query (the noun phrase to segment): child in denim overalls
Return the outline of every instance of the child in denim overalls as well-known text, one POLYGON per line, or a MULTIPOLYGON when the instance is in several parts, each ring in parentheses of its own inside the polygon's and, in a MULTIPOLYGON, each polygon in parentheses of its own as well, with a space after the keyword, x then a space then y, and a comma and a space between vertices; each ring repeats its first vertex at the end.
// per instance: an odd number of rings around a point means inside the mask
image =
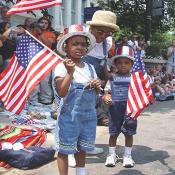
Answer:
MULTIPOLYGON (((99 79, 102 80, 102 87, 104 87, 110 75, 108 71, 108 67, 110 67, 110 59, 108 59, 108 53, 112 46, 112 36, 113 32, 115 32, 119 30, 119 26, 115 23, 117 23, 117 19, 116 14, 110 11, 102 10, 97 10, 93 15, 92 19, 91 21, 87 21, 86 23, 89 27, 89 32, 91 32, 96 39, 96 43, 94 48, 84 57, 85 62, 93 65, 99 79)), ((97 102, 96 106, 98 123, 100 125, 108 125, 107 108, 106 106, 101 99, 100 95, 98 99, 97 97, 97 102)), ((96 147, 93 152, 88 152, 88 154, 95 154, 102 153, 104 149, 96 147)))
POLYGON ((92 64, 94 67, 96 71, 98 77, 102 80, 107 80, 109 76, 107 68, 107 63, 108 51, 111 49, 112 45, 112 37, 113 32, 115 32, 119 30, 119 26, 116 24, 117 20, 116 14, 110 11, 101 10, 97 10, 93 15, 92 19, 91 21, 87 21, 86 24, 90 26, 89 31, 93 34, 96 39, 96 44, 95 46, 84 58, 86 62, 92 64))
POLYGON ((58 166, 60 175, 68 175, 68 154, 75 154, 76 164, 76 175, 85 175, 85 152, 90 151, 94 149, 94 145, 96 132, 96 122, 97 122, 95 106, 96 100, 96 93, 100 88, 100 83, 95 72, 95 70, 92 65, 83 62, 81 58, 94 46, 95 39, 89 32, 85 32, 83 26, 79 25, 73 25, 64 31, 64 35, 59 41, 57 47, 58 51, 63 55, 67 54, 67 59, 60 64, 55 68, 55 78, 56 90, 58 94, 63 100, 56 128, 56 145, 58 152, 58 166), (85 78, 80 71, 84 73, 88 78, 85 78))
POLYGON ((109 154, 106 160, 106 161, 105 165, 109 167, 114 166, 115 166, 117 160, 116 157, 116 151, 115 153, 116 146, 116 142, 118 137, 121 132, 125 135, 125 150, 123 158, 123 166, 126 167, 132 167, 134 166, 134 162, 131 156, 131 152, 133 143, 133 135, 136 134, 137 121, 126 116, 126 109, 130 79, 130 71, 133 65, 134 57, 134 52, 132 48, 128 46, 122 46, 121 48, 117 49, 116 54, 117 55, 113 57, 113 62, 115 65, 117 69, 117 73, 113 75, 109 81, 108 82, 106 86, 107 91, 109 92, 109 88, 111 93, 107 93, 103 98, 105 102, 105 103, 110 105, 109 108, 109 131, 110 135, 109 144, 109 154))

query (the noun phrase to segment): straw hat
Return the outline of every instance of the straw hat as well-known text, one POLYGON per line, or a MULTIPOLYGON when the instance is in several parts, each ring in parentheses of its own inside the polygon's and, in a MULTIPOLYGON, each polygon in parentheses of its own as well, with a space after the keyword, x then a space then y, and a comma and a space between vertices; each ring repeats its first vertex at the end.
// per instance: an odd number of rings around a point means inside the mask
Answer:
POLYGON ((80 24, 74 24, 69 27, 64 29, 63 35, 59 41, 58 41, 57 45, 57 49, 60 54, 64 56, 66 56, 66 52, 64 50, 64 44, 66 40, 74 36, 84 36, 88 38, 90 43, 90 45, 88 47, 87 53, 88 52, 95 46, 96 40, 94 36, 90 33, 86 31, 85 27, 80 24))
POLYGON ((93 26, 102 26, 110 28, 114 30, 115 31, 119 31, 119 27, 120 26, 116 25, 117 21, 117 17, 116 17, 115 13, 114 13, 110 11, 107 11, 99 10, 95 12, 92 18, 92 21, 87 21, 86 24, 93 26))
POLYGON ((127 46, 123 46, 119 48, 116 50, 116 55, 113 57, 112 58, 113 64, 115 62, 117 58, 122 58, 120 57, 124 58, 127 58, 133 61, 134 61, 135 57, 134 59, 134 51, 131 47, 127 46))

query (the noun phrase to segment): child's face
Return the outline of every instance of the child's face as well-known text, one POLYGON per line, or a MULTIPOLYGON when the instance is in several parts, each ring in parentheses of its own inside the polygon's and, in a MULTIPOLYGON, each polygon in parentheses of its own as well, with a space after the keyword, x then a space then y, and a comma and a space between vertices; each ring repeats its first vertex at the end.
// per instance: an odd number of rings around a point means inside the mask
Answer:
POLYGON ((115 65, 118 71, 118 73, 125 74, 126 74, 130 73, 131 67, 132 69, 133 64, 132 60, 131 60, 127 58, 121 57, 122 58, 117 58, 115 62, 115 65))
POLYGON ((90 28, 91 33, 93 34, 96 39, 96 42, 99 43, 103 42, 107 37, 112 36, 113 32, 111 28, 100 26, 94 26, 90 28))
POLYGON ((43 19, 44 20, 41 20, 39 24, 43 30, 47 30, 49 27, 49 22, 47 20, 43 19))
POLYGON ((68 58, 69 58, 75 61, 78 60, 80 60, 82 56, 84 56, 87 52, 88 45, 86 37, 82 36, 74 36, 67 40, 65 50, 67 54, 68 58))

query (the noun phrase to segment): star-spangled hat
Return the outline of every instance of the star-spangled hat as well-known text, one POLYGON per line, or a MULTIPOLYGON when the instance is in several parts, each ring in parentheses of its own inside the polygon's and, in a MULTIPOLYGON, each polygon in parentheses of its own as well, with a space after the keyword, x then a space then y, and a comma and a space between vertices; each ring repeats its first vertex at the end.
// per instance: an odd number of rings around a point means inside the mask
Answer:
POLYGON ((117 58, 122 58, 120 57, 124 58, 127 58, 133 61, 134 61, 135 57, 134 59, 134 51, 131 47, 127 46, 123 46, 119 48, 116 50, 116 53, 114 57, 112 57, 113 64, 115 62, 117 58))
POLYGON ((64 50, 64 44, 66 40, 74 36, 84 36, 88 38, 90 43, 88 44, 90 44, 87 49, 88 49, 87 52, 88 52, 95 46, 96 40, 95 38, 90 32, 86 31, 86 28, 80 24, 74 24, 69 27, 64 29, 63 34, 63 35, 59 41, 58 41, 57 45, 57 49, 60 54, 64 56, 66 55, 66 52, 64 50))

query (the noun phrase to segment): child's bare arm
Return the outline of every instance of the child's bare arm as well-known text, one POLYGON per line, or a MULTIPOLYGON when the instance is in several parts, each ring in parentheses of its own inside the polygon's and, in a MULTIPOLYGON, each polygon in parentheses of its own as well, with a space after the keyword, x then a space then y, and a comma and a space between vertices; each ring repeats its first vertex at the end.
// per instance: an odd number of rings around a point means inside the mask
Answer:
POLYGON ((67 94, 72 80, 72 76, 71 76, 68 74, 66 74, 66 76, 64 78, 58 77, 55 78, 56 90, 59 96, 61 97, 65 97, 67 94))
POLYGON ((111 94, 105 94, 103 97, 103 102, 104 100, 105 104, 110 105, 112 104, 112 99, 111 94))
POLYGON ((97 79, 96 79, 91 82, 91 86, 95 88, 97 92, 100 92, 101 86, 101 82, 97 79))
POLYGON ((71 82, 73 78, 73 74, 75 70, 75 63, 74 63, 70 60, 68 59, 63 62, 67 70, 67 73, 65 77, 64 78, 58 77, 55 78, 56 90, 59 96, 61 97, 65 97, 67 95, 71 82))

